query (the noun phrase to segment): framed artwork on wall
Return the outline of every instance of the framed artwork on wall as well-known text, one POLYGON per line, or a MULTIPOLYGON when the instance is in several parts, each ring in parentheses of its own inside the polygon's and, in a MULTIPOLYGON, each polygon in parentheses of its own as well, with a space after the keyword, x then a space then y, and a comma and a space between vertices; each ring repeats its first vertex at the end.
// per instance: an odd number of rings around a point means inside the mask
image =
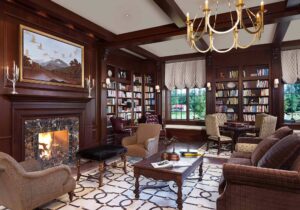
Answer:
POLYGON ((20 24, 20 81, 42 84, 83 88, 84 86, 84 46, 79 45, 63 39, 37 30, 20 24))

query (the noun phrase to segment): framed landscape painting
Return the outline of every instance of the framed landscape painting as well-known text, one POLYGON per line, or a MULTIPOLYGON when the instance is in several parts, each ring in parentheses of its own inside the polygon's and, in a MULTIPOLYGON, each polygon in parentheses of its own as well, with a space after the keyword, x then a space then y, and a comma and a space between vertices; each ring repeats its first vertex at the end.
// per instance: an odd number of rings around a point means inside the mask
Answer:
POLYGON ((26 82, 73 87, 84 88, 84 47, 79 45, 52 35, 21 25, 20 28, 20 80, 26 82))

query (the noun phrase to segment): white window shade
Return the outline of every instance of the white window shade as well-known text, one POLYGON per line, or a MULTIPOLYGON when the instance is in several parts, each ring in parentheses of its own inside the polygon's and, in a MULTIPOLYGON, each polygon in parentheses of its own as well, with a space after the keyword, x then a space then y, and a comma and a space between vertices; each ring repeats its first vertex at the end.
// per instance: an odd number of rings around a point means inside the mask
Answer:
POLYGON ((166 64, 165 69, 165 83, 166 87, 170 90, 172 90, 175 88, 181 89, 186 88, 192 88, 196 87, 201 88, 205 86, 206 79, 206 75, 205 60, 195 60, 193 61, 182 62, 170 63, 166 64))
POLYGON ((285 83, 289 84, 293 84, 297 82, 297 79, 300 79, 300 50, 289 50, 285 51, 282 51, 281 54, 282 73, 282 78, 285 83))

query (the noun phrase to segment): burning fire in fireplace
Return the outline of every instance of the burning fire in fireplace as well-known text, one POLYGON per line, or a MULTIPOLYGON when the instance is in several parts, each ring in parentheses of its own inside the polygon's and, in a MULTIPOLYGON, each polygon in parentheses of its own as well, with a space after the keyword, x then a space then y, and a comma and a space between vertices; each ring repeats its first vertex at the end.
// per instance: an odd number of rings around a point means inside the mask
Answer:
POLYGON ((56 159, 61 159, 63 156, 68 155, 69 147, 68 132, 67 130, 63 130, 61 131, 56 131, 41 133, 40 132, 38 136, 38 140, 39 144, 38 145, 39 155, 41 159, 47 160, 55 158, 56 159))

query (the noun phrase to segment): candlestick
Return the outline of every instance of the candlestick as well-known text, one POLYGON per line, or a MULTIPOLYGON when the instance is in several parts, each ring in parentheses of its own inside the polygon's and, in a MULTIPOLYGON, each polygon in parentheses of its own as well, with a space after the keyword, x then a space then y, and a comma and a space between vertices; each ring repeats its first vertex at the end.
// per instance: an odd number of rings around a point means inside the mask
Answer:
POLYGON ((11 93, 14 94, 19 94, 16 91, 15 85, 16 87, 16 82, 18 81, 19 77, 19 69, 17 65, 15 64, 15 60, 13 63, 13 67, 12 78, 10 78, 9 70, 9 66, 6 66, 6 77, 8 81, 12 82, 13 90, 11 93))
POLYGON ((92 93, 92 90, 95 86, 95 81, 93 78, 91 82, 91 75, 89 75, 89 77, 84 80, 86 80, 86 84, 88 89, 88 94, 89 92, 88 98, 92 98, 91 91, 92 93))

